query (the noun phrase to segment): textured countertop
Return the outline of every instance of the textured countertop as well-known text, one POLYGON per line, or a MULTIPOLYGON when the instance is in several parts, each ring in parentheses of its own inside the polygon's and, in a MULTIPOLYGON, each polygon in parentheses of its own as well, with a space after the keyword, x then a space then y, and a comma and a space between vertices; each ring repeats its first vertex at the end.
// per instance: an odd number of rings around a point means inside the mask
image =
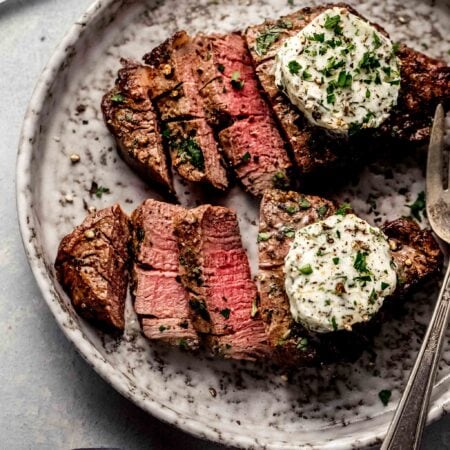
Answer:
MULTIPOLYGON (((2 337, 0 343, 0 450, 33 449, 62 450, 79 447, 120 447, 125 450, 150 449, 200 449, 216 450, 222 447, 200 441, 154 419, 120 396, 87 365, 60 331, 40 294, 27 263, 18 231, 15 200, 15 170, 16 152, 22 120, 32 91, 42 69, 56 46, 70 26, 88 6, 91 0, 10 0, 0 5, 0 96, 2 107, 0 111, 1 160, 0 167, 0 333, 2 337)), ((450 449, 450 415, 426 429, 423 448, 431 450, 450 449)))

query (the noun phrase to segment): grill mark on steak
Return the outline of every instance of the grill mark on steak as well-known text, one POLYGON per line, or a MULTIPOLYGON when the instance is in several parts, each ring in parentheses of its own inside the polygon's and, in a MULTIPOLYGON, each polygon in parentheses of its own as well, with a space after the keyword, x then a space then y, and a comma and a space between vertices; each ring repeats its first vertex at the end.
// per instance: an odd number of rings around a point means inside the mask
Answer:
POLYGON ((226 171, 222 163, 221 155, 215 139, 214 132, 207 121, 202 98, 199 93, 194 71, 198 67, 199 63, 192 40, 184 31, 180 31, 144 56, 144 61, 150 66, 152 74, 151 79, 152 83, 148 92, 158 111, 165 130, 164 135, 169 134, 167 140, 167 146, 172 158, 172 164, 182 178, 192 182, 206 182, 220 190, 225 190, 228 186, 226 171), (180 153, 180 144, 187 147, 180 153), (189 153, 195 153, 194 157, 189 153))
MULTIPOLYGON (((311 125, 304 116, 276 87, 274 79, 274 58, 279 48, 287 38, 294 35, 324 11, 332 6, 340 6, 361 17, 354 9, 343 3, 305 8, 276 20, 267 20, 262 24, 249 27, 244 34, 253 59, 258 77, 265 92, 270 100, 276 118, 285 138, 289 143, 297 166, 302 173, 309 173, 347 163, 349 158, 355 158, 358 154, 359 144, 367 133, 363 133, 359 136, 348 138, 331 139, 321 128, 311 125), (257 48, 262 48, 257 39, 274 29, 277 38, 264 54, 258 54, 257 48)), ((402 144, 410 142, 419 143, 429 138, 429 131, 436 105, 441 102, 448 108, 450 104, 450 69, 445 64, 402 45, 398 54, 401 64, 401 87, 397 106, 393 110, 390 116, 379 129, 372 132, 372 137, 397 141, 402 144)), ((388 35, 379 25, 372 23, 383 34, 388 35)))
POLYGON ((118 332, 123 332, 125 324, 124 319, 124 311, 128 281, 128 249, 130 238, 129 220, 118 204, 89 216, 69 234, 63 238, 59 246, 55 266, 58 279, 67 294, 70 298, 75 309, 79 315, 103 328, 107 331, 118 332))
MULTIPOLYGON (((263 198, 260 213, 260 232, 265 234, 265 239, 259 242, 259 267, 261 311, 271 345, 276 346, 276 356, 281 362, 307 364, 345 358, 351 360, 357 358, 367 345, 381 321, 380 317, 384 314, 382 309, 376 318, 367 323, 354 325, 352 332, 343 331, 323 334, 310 332, 294 322, 291 315, 288 297, 285 292, 283 266, 285 257, 293 240, 295 231, 320 219, 318 213, 322 205, 328 205, 326 213, 319 214, 322 218, 335 213, 335 206, 330 202, 317 196, 304 196, 295 192, 284 192, 277 190, 267 190, 263 198), (303 203, 305 208, 292 209, 303 203), (309 342, 306 346, 301 342, 309 342)), ((391 242, 392 254, 397 266, 399 281, 395 297, 401 296, 408 292, 412 286, 423 281, 439 270, 442 264, 442 254, 430 231, 421 229, 413 220, 402 218, 386 224, 383 229, 391 242)))
POLYGON ((132 273, 133 285, 134 308, 141 322, 144 335, 149 339, 154 339, 192 349, 199 348, 199 339, 191 320, 188 305, 188 296, 186 291, 179 281, 178 270, 178 249, 174 233, 173 216, 185 210, 179 206, 148 199, 132 213, 132 238, 134 258, 134 264, 132 273))
POLYGON ((148 97, 147 92, 149 85, 149 69, 132 61, 122 60, 122 67, 118 72, 118 76, 115 87, 103 96, 101 106, 106 125, 116 140, 120 155, 130 167, 134 169, 146 182, 155 183, 165 188, 168 192, 173 193, 173 185, 164 150, 159 128, 158 118, 148 97))
POLYGON ((192 210, 182 212, 175 217, 175 228, 180 254, 180 265, 179 269, 182 283, 189 292, 189 302, 193 316, 194 325, 199 332, 203 333, 205 342, 212 352, 227 358, 254 359, 268 355, 269 349, 266 335, 261 319, 252 316, 252 308, 257 299, 257 289, 251 277, 247 256, 242 246, 236 214, 228 208, 205 205, 192 210))

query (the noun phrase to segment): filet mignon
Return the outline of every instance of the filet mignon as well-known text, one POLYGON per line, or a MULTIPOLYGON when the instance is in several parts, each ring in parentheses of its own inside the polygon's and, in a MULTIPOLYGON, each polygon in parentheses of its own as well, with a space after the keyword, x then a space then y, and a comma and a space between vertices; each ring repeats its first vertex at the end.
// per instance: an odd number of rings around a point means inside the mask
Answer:
POLYGON ((56 273, 59 281, 70 298, 75 309, 79 315, 108 331, 119 332, 124 331, 124 309, 129 275, 128 270, 129 255, 128 250, 130 239, 129 219, 118 204, 90 215, 68 235, 64 237, 60 243, 55 264, 56 273))

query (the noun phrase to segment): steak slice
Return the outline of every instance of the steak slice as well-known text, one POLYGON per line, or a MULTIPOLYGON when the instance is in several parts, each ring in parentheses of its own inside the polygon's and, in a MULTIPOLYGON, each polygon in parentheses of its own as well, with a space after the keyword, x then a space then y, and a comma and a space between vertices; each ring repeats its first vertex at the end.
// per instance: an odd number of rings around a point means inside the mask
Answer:
POLYGON ((396 295, 406 294, 411 288, 438 272, 442 266, 443 260, 443 255, 438 244, 434 238, 430 229, 421 230, 419 225, 413 219, 407 218, 401 218, 385 224, 382 229, 388 238, 394 260, 397 266, 398 280, 397 290, 396 295))
MULTIPOLYGON (((368 131, 349 138, 331 139, 321 128, 311 125, 304 116, 276 87, 274 77, 274 58, 280 46, 291 36, 297 33, 319 14, 333 6, 340 6, 348 9, 351 13, 359 15, 354 9, 343 3, 335 5, 325 5, 304 8, 278 20, 270 20, 260 25, 252 26, 246 30, 245 37, 256 68, 256 72, 263 88, 269 99, 280 127, 290 147, 300 172, 307 173, 347 163, 349 158, 355 158, 358 154, 359 144, 368 131)), ((401 64, 401 86, 397 106, 392 110, 391 115, 378 130, 372 132, 373 137, 395 141, 401 144, 423 142, 429 138, 429 129, 437 103, 443 103, 448 108, 450 104, 450 70, 444 63, 430 58, 405 46, 401 46, 398 54, 401 64)), ((383 34, 387 33, 379 26, 373 23, 383 34)))
POLYGON ((205 341, 213 353, 227 358, 244 359, 254 359, 267 356, 269 350, 262 320, 256 317, 257 309, 257 289, 251 277, 248 260, 241 242, 236 214, 228 208, 206 205, 178 214, 175 219, 175 228, 180 254, 180 274, 183 285, 189 291, 191 311, 195 328, 205 335, 205 341))
POLYGON ((205 119, 195 119, 166 123, 164 132, 170 152, 173 166, 184 179, 195 182, 208 182, 217 189, 221 190, 225 190, 228 185, 225 169, 221 163, 220 153, 212 130, 205 119))
POLYGON ((63 238, 59 246, 55 266, 57 277, 63 288, 70 298, 75 309, 79 315, 108 331, 117 332, 123 332, 125 324, 124 317, 124 311, 129 274, 128 269, 128 246, 130 239, 129 219, 118 204, 90 215, 77 227, 69 234, 63 238))
POLYGON ((157 117, 147 93, 150 83, 150 75, 149 68, 130 61, 122 60, 123 67, 119 71, 115 87, 103 96, 101 106, 106 124, 116 140, 120 154, 127 164, 131 167, 147 182, 160 185, 170 192, 173 192, 173 185, 164 150, 157 117))
POLYGON ((247 191, 256 196, 262 196, 265 190, 275 187, 285 188, 290 185, 290 174, 291 164, 284 147, 284 143, 271 116, 255 116, 237 121, 232 125, 219 133, 219 140, 225 155, 228 161, 242 184, 247 191))
POLYGON ((181 206, 156 201, 152 199, 148 199, 132 213, 132 238, 134 258, 134 264, 132 273, 133 283, 134 308, 141 321, 144 335, 148 338, 162 341, 185 348, 196 349, 199 344, 198 336, 192 324, 188 304, 188 294, 179 281, 178 272, 178 264, 179 254, 176 239, 174 234, 173 217, 185 210, 181 206))
MULTIPOLYGON (((290 363, 299 363, 308 364, 343 358, 348 359, 356 359, 364 349, 381 320, 376 319, 367 323, 354 325, 352 332, 343 331, 323 334, 310 332, 294 322, 291 315, 288 297, 285 292, 283 266, 285 257, 293 240, 296 230, 335 212, 335 207, 329 202, 319 197, 305 196, 295 192, 286 192, 272 190, 265 193, 261 206, 259 245, 260 287, 261 311, 271 345, 277 345, 277 353, 280 360, 290 363), (327 211, 319 209, 326 205, 327 211)), ((383 230, 389 238, 393 256, 398 268, 399 282, 395 296, 405 295, 414 284, 422 282, 440 269, 442 262, 442 253, 429 230, 421 230, 412 219, 399 219, 384 225, 383 230)))

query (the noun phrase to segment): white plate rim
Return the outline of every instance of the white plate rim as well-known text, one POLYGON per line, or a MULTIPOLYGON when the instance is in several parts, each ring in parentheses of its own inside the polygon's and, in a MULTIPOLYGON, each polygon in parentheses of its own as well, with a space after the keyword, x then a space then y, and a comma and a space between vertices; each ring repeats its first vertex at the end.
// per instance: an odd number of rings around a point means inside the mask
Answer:
MULTIPOLYGON (((118 371, 111 370, 112 366, 90 342, 84 338, 81 330, 64 326, 63 310, 52 287, 53 283, 46 267, 41 258, 37 236, 32 231, 34 227, 34 212, 28 189, 31 183, 32 157, 35 146, 34 138, 39 132, 39 118, 46 101, 46 95, 51 88, 60 68, 65 64, 69 49, 75 45, 89 24, 99 17, 116 3, 121 7, 130 1, 124 0, 95 0, 69 30, 56 48, 42 72, 35 87, 25 115, 20 135, 16 164, 16 202, 20 233, 27 258, 38 286, 58 325, 69 341, 73 343, 78 352, 97 373, 119 393, 156 418, 200 438, 223 444, 249 448, 255 442, 252 438, 204 426, 201 422, 186 416, 148 397, 134 395, 126 376, 118 371)), ((378 444, 384 438, 385 430, 374 434, 368 434, 362 439, 354 440, 349 436, 317 446, 312 443, 307 446, 312 450, 343 450, 366 447, 378 444)), ((450 406, 450 389, 432 403, 427 420, 428 425, 446 414, 450 406)), ((270 449, 295 449, 299 447, 293 444, 271 442, 263 447, 270 449)), ((140 388, 131 384, 135 391, 140 388)))

